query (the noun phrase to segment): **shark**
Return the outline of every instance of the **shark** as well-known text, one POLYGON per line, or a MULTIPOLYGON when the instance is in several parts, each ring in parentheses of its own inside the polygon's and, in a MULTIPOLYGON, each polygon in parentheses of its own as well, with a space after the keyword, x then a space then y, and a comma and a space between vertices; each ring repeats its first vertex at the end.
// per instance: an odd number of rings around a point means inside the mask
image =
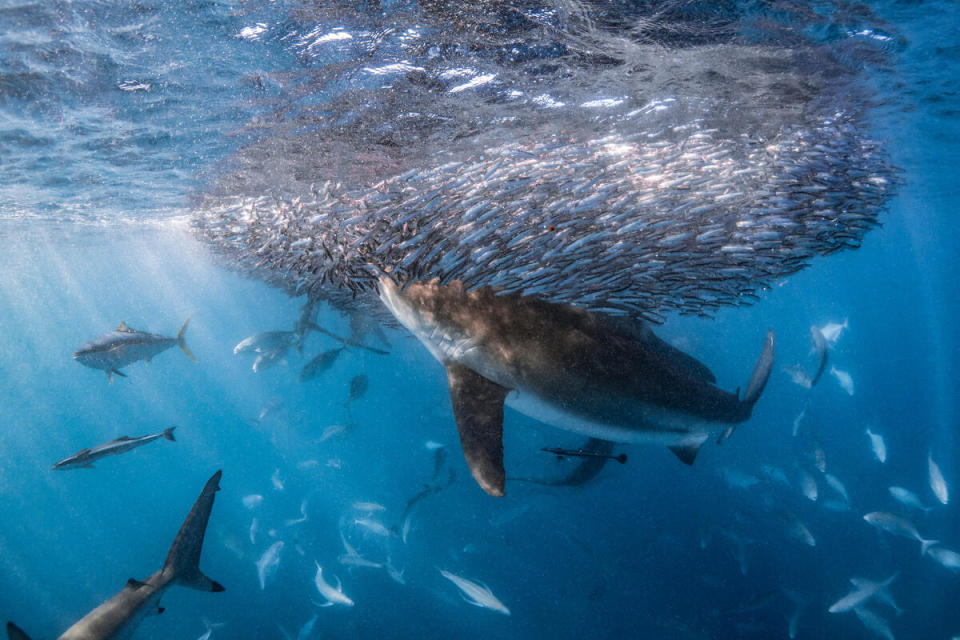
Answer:
MULTIPOLYGON (((176 584, 207 592, 223 592, 225 587, 202 574, 198 565, 207 525, 222 472, 218 470, 206 483, 201 493, 183 523, 170 548, 163 567, 143 581, 130 579, 121 591, 94 609, 59 636, 58 640, 119 640, 130 636, 144 617, 152 613, 162 613, 164 609, 158 606, 160 598, 168 587, 176 584)), ((30 640, 29 636, 12 622, 8 622, 6 628, 8 640, 30 640)))
POLYGON ((773 365, 775 346, 774 332, 768 329, 761 353, 743 396, 720 389, 712 373, 700 361, 659 339, 646 323, 634 318, 593 312, 577 306, 547 302, 537 297, 499 292, 489 286, 470 290, 457 280, 442 285, 439 279, 409 283, 403 288, 385 275, 378 280, 379 298, 400 324, 412 333, 446 369, 453 411, 465 459, 476 482, 489 496, 505 496, 502 436, 505 405, 539 421, 594 438, 623 443, 651 442, 666 445, 683 463, 692 464, 705 440, 717 436, 720 443, 731 436, 737 424, 747 421, 766 384, 773 365))

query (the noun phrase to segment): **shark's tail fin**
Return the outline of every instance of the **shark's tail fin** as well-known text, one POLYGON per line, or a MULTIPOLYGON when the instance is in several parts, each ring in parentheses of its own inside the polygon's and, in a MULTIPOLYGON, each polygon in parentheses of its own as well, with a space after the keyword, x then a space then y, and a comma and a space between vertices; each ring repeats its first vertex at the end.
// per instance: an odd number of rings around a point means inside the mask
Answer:
POLYGON ((921 546, 921 555, 926 555, 930 548, 935 545, 939 544, 939 540, 933 540, 919 539, 921 546))
POLYGON ((176 338, 178 345, 181 349, 189 358, 195 362, 197 362, 196 358, 188 348, 185 341, 185 333, 191 318, 188 317, 184 322, 178 332, 176 338))
POLYGON ((9 640, 31 640, 29 636, 21 629, 11 622, 7 622, 6 629, 7 635, 9 640))
POLYGON ((222 472, 218 470, 207 482, 196 502, 181 527, 168 553, 163 569, 163 573, 172 573, 172 580, 182 585, 204 591, 219 592, 224 590, 223 586, 207 577, 200 571, 198 565, 206 528, 216 493, 219 489, 219 482, 222 472))
POLYGON ((172 441, 176 441, 176 440, 173 434, 174 429, 176 429, 176 425, 163 430, 162 436, 166 439, 172 441))

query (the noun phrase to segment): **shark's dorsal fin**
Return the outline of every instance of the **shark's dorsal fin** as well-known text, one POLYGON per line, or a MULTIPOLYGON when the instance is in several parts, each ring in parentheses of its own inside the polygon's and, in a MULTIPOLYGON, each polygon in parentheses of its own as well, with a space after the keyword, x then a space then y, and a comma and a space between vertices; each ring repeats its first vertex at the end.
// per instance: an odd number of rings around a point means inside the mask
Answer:
POLYGON ((29 636, 21 629, 11 622, 7 622, 6 629, 7 636, 9 640, 31 640, 29 636))
POLYGON ((682 462, 688 465, 692 465, 694 462, 705 439, 699 442, 690 444, 672 446, 668 447, 682 462))
POLYGON ((136 590, 146 586, 146 583, 132 578, 129 578, 126 584, 126 588, 133 589, 131 590, 136 590))
POLYGON ((503 465, 502 430, 504 400, 509 390, 483 377, 467 367, 456 364, 447 364, 447 370, 452 406, 465 458, 474 478, 483 490, 490 495, 500 497, 505 495, 505 473, 503 465))
POLYGON ((217 471, 208 481, 180 529, 168 553, 163 569, 167 575, 171 575, 178 584, 204 591, 219 592, 224 590, 223 586, 204 575, 199 569, 198 564, 207 525, 221 477, 221 471, 217 471))
POLYGON ((121 436, 111 441, 114 442, 122 442, 131 440, 134 439, 128 436, 121 436))
POLYGON ((135 333, 136 331, 127 326, 126 323, 121 321, 115 330, 120 332, 135 333))

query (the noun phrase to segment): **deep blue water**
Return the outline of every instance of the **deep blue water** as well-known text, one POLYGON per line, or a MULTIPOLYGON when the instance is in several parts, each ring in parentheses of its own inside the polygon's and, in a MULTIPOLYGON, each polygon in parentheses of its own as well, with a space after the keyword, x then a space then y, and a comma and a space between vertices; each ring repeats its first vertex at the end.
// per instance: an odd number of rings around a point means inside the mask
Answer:
MULTIPOLYGON (((279 638, 318 615, 312 637, 487 637, 787 638, 787 619, 803 601, 797 638, 875 637, 852 613, 829 614, 827 608, 851 590, 850 577, 881 579, 900 572, 890 589, 903 614, 874 603, 897 638, 933 639, 960 636, 960 575, 918 553, 918 543, 877 531, 861 519, 869 511, 908 514, 923 536, 960 550, 957 500, 941 506, 927 484, 927 454, 932 452, 953 490, 958 472, 960 345, 954 319, 960 312, 954 216, 960 145, 960 27, 950 2, 810 5, 827 18, 810 29, 810 38, 856 40, 865 28, 890 36, 860 71, 873 89, 870 135, 883 142, 902 174, 899 193, 860 249, 817 259, 810 268, 779 282, 753 307, 725 310, 712 319, 671 317, 658 333, 711 366, 725 390, 744 384, 767 326, 778 333, 777 365, 753 416, 722 448, 709 443, 689 469, 658 445, 622 446, 630 461, 607 466, 596 481, 580 489, 509 483, 506 499, 490 499, 475 486, 461 457, 443 370, 415 339, 391 329, 389 357, 350 349, 318 380, 300 383, 296 375, 310 357, 337 344, 317 333, 276 367, 258 373, 232 347, 254 332, 292 327, 303 301, 226 269, 188 230, 190 203, 252 138, 277 97, 296 92, 296 78, 358 52, 342 50, 325 58, 303 43, 308 34, 360 29, 352 16, 332 10, 312 24, 300 7, 282 3, 3 3, 0 7, 0 501, 0 621, 13 620, 35 638, 53 638, 126 583, 156 571, 202 484, 217 468, 224 471, 200 566, 228 589, 220 595, 173 588, 162 598, 166 612, 142 622, 136 638, 197 638, 214 621, 213 638, 279 638), (173 348, 113 381, 72 361, 75 348, 120 323, 171 336, 189 315, 188 343, 198 364, 173 348), (369 500, 387 508, 370 516, 390 527, 434 473, 428 440, 446 444, 457 481, 416 509, 407 542, 364 532, 352 503, 369 500), (809 393, 784 371, 796 362, 811 368, 809 326, 849 321, 831 354, 831 364, 852 375, 852 396, 829 374, 809 393), (176 444, 161 441, 85 470, 52 472, 57 459, 122 435, 144 435, 178 424, 176 444), (513 612, 509 617, 468 605, 437 568, 485 583, 513 612), (316 608, 315 560, 340 579, 356 606, 316 608), (382 570, 341 566, 341 530, 363 555, 403 570, 404 586, 382 570), (839 498, 814 465, 817 447, 849 493, 849 511, 824 507, 839 498), (275 539, 285 542, 278 571, 261 590, 255 563, 275 539), (891 500, 889 485, 907 486, 932 510, 924 516, 891 500), (817 540, 814 548, 788 535, 784 512, 795 514, 817 540), (367 395, 345 408, 351 378, 362 373, 371 379, 367 395), (865 431, 868 427, 886 439, 887 463, 874 460, 865 431), (813 503, 799 489, 800 470, 815 475, 821 496, 813 503), (320 441, 325 428, 353 423, 349 434, 320 441), (242 500, 253 493, 265 498, 253 511, 242 500), (306 522, 288 526, 305 501, 306 522), (807 407, 797 435, 792 435, 794 419, 807 407), (736 472, 759 480, 743 488, 736 472), (764 474, 780 469, 788 484, 764 474)), ((545 475, 563 468, 539 447, 577 444, 580 438, 506 410, 505 443, 507 475, 545 475)), ((323 308, 317 322, 335 333, 349 333, 345 318, 323 308)), ((383 10, 401 12, 414 5, 384 3, 383 10)), ((742 12, 778 8, 743 3, 742 12)), ((729 2, 696 6, 732 10, 729 2)))

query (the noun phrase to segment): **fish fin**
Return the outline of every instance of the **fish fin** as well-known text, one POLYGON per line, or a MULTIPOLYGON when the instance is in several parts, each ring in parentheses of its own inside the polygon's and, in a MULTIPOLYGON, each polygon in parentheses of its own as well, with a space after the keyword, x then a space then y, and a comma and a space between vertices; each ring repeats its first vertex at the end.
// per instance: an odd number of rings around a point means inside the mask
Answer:
POLYGON ((698 454, 700 449, 705 441, 705 439, 697 443, 682 445, 669 446, 668 449, 675 454, 677 458, 687 465, 692 465, 694 462, 698 454))
POLYGON ((6 626, 6 630, 7 634, 9 640, 31 640, 29 636, 21 629, 12 622, 8 622, 6 626))
POLYGON ((119 437, 114 439, 111 443, 119 442, 123 442, 132 440, 134 438, 132 438, 128 436, 121 436, 119 437))
POLYGON ((106 371, 106 374, 108 379, 108 383, 112 384, 113 382, 113 375, 111 371, 106 371))
POLYGON ((176 429, 176 426, 173 426, 166 429, 162 432, 163 437, 171 441, 176 441, 176 440, 173 434, 174 429, 176 429))
MULTIPOLYGON (((771 329, 767 330, 762 350, 742 398, 739 403, 741 416, 737 422, 742 422, 750 417, 753 407, 762 393, 768 381, 773 366, 775 354, 775 332, 771 329)), ((731 437, 736 428, 736 424, 731 424, 724 431, 718 439, 716 443, 721 444, 731 437)))
POLYGON ((134 590, 140 589, 142 587, 146 586, 146 583, 132 578, 129 578, 125 586, 127 588, 134 590))
POLYGON ((157 609, 156 614, 159 615, 165 612, 165 607, 157 607, 157 609))
POLYGON ((207 524, 214 502, 215 494, 219 489, 219 482, 222 472, 218 470, 207 482, 181 527, 169 551, 163 567, 163 572, 172 572, 173 580, 185 586, 204 591, 219 592, 224 590, 223 586, 209 578, 200 572, 198 565, 207 524))
POLYGON ((920 539, 919 541, 921 545, 921 555, 926 555, 930 547, 935 546, 933 545, 939 544, 939 540, 930 540, 920 539))
POLYGON ((176 337, 177 343, 181 349, 192 361, 197 362, 196 358, 188 348, 185 341, 185 332, 191 319, 188 317, 181 326, 176 337))
POLYGON ((128 327, 125 322, 121 321, 115 330, 121 332, 131 333, 135 333, 136 331, 128 327))
POLYGON ((751 408, 757 401, 764 389, 771 373, 775 355, 775 334, 773 330, 769 329, 766 334, 761 354, 757 361, 753 372, 746 389, 741 403, 747 405, 751 408))
POLYGON ((500 497, 505 495, 505 473, 503 465, 502 429, 505 398, 509 390, 481 376, 467 367, 457 364, 448 364, 447 371, 452 405, 464 455, 474 478, 483 490, 490 495, 500 497))
POLYGON ((331 606, 333 606, 334 603, 330 601, 325 602, 327 603, 322 603, 322 604, 315 601, 312 601, 313 604, 318 607, 323 608, 331 606))
POLYGON ((111 382, 112 380, 111 374, 113 374, 122 377, 128 377, 124 373, 118 370, 115 369, 110 372, 108 372, 108 377, 111 377, 111 382))

